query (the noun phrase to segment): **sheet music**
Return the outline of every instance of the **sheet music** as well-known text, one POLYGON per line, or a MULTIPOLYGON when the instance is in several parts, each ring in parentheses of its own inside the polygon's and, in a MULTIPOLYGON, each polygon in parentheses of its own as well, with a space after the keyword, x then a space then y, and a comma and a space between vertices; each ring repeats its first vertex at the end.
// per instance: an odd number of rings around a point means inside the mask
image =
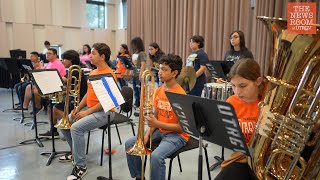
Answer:
POLYGON ((38 87, 44 96, 45 95, 50 94, 55 92, 59 92, 63 90, 62 89, 63 84, 60 77, 58 73, 58 71, 41 71, 39 72, 32 72, 32 75, 38 87))
POLYGON ((117 85, 112 77, 103 77, 103 78, 107 84, 108 87, 105 86, 102 79, 95 80, 91 81, 92 86, 96 95, 104 110, 106 112, 115 107, 119 106, 125 102, 125 101, 117 85), (115 99, 111 99, 114 97, 115 99))

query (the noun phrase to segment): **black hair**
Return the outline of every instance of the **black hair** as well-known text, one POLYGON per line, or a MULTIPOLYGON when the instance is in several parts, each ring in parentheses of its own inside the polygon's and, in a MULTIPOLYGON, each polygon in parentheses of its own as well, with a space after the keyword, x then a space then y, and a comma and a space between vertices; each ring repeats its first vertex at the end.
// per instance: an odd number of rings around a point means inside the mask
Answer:
POLYGON ((103 54, 105 55, 105 61, 107 64, 109 60, 111 55, 111 51, 109 46, 107 44, 103 43, 97 43, 93 44, 92 48, 93 48, 98 52, 100 56, 103 54))
POLYGON ((57 55, 57 50, 54 48, 48 48, 48 52, 50 49, 53 53, 53 54, 57 55))
POLYGON ((50 47, 50 42, 46 40, 44 43, 44 45, 49 45, 50 47))
POLYGON ((39 53, 35 51, 34 51, 29 54, 35 55, 39 57, 39 53))
MULTIPOLYGON (((119 45, 126 50, 125 51, 124 53, 129 55, 130 56, 132 55, 130 54, 128 46, 125 44, 124 44, 119 45)), ((122 54, 120 52, 119 51, 118 55, 122 54)))
POLYGON ((145 51, 145 49, 142 39, 140 37, 136 37, 131 40, 131 44, 132 52, 134 53, 138 52, 138 53, 142 51, 145 51))
MULTIPOLYGON (((229 38, 231 38, 234 33, 238 33, 240 40, 240 51, 246 50, 247 48, 245 44, 245 39, 244 34, 243 32, 239 30, 237 30, 233 31, 230 35, 229 38)), ((234 49, 234 45, 233 47, 230 41, 230 47, 232 51, 236 51, 234 49)))
POLYGON ((204 47, 204 38, 202 36, 198 35, 195 35, 191 37, 190 40, 192 40, 194 42, 199 43, 199 46, 197 47, 202 48, 204 47))
MULTIPOLYGON (((87 44, 82 45, 85 46, 88 48, 88 54, 92 53, 91 52, 91 47, 87 44)), ((86 53, 83 49, 82 55, 85 55, 86 53)))
POLYGON ((161 56, 159 60, 159 64, 163 64, 167 65, 171 68, 171 72, 175 70, 179 71, 178 72, 177 77, 176 75, 176 79, 179 75, 181 71, 183 62, 182 61, 181 57, 177 55, 172 54, 169 54, 161 56))
POLYGON ((148 45, 156 49, 158 49, 158 50, 155 55, 151 55, 149 52, 149 58, 151 59, 155 59, 153 58, 159 59, 160 56, 164 55, 164 53, 160 48, 160 46, 156 43, 154 42, 148 45))
POLYGON ((67 50, 69 51, 65 51, 62 55, 62 59, 66 59, 71 61, 72 65, 80 65, 80 60, 78 52, 77 52, 74 50, 67 50))

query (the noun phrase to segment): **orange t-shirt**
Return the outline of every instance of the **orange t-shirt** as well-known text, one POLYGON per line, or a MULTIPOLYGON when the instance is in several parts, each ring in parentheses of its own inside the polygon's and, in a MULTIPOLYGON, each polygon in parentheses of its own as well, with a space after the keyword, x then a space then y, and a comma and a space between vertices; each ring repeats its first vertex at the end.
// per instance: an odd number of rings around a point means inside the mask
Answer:
MULTIPOLYGON (((174 87, 168 90, 165 90, 165 87, 163 86, 159 87, 156 91, 154 97, 154 106, 158 113, 158 115, 157 119, 161 122, 165 123, 169 123, 178 124, 179 122, 177 117, 174 112, 168 99, 165 93, 166 91, 180 94, 186 94, 183 88, 178 84, 177 83, 174 87)), ((189 140, 190 135, 184 132, 178 132, 179 135, 187 141, 189 140)), ((172 132, 161 128, 159 128, 159 131, 163 133, 164 132, 172 132)))
MULTIPOLYGON (((97 97, 89 80, 87 82, 88 87, 87 94, 87 105, 89 108, 94 106, 99 103, 99 101, 97 97)), ((110 67, 108 65, 106 68, 100 69, 96 69, 90 72, 89 76, 101 74, 111 73, 112 74, 114 79, 116 79, 116 77, 114 73, 110 67)))
MULTIPOLYGON (((117 71, 116 69, 117 75, 116 73, 117 78, 122 78, 122 76, 125 72, 126 74, 126 69, 117 57, 117 66, 116 64, 117 68, 117 71)), ((119 56, 125 56, 130 57, 128 54, 122 54, 119 56)))
POLYGON ((248 145, 252 138, 254 134, 255 126, 260 112, 258 106, 258 102, 259 104, 260 100, 258 100, 252 103, 247 103, 239 99, 236 95, 231 95, 227 100, 227 102, 231 104, 234 108, 238 119, 239 124, 245 137, 246 143, 248 145))

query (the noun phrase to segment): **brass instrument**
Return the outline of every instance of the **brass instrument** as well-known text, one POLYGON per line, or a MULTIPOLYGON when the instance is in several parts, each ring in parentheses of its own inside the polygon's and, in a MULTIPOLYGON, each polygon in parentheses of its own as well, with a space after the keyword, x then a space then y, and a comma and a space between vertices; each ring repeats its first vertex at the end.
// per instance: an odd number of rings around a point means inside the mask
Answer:
POLYGON ((127 152, 127 153, 132 155, 141 156, 142 160, 142 165, 141 178, 145 177, 144 176, 144 156, 146 155, 150 155, 151 153, 152 140, 152 136, 150 133, 150 149, 147 148, 144 143, 144 126, 145 122, 144 120, 144 116, 148 116, 152 114, 153 108, 153 97, 155 82, 154 76, 153 72, 149 70, 145 70, 142 75, 141 78, 141 89, 140 104, 139 121, 138 132, 136 140, 136 142, 132 148, 125 151, 127 152))
POLYGON ((74 97, 74 108, 75 110, 78 106, 80 102, 80 91, 82 74, 82 70, 80 66, 76 65, 73 65, 69 67, 68 72, 67 82, 65 100, 64 113, 62 118, 55 126, 56 128, 63 129, 70 129, 71 125, 71 124, 68 117, 69 113, 69 97, 72 96, 74 97), (75 72, 79 73, 78 74, 78 78, 77 76, 73 76, 71 75, 75 72))
POLYGON ((259 179, 320 179, 319 168, 320 170, 320 142, 319 133, 315 136, 317 139, 313 141, 314 148, 309 159, 305 159, 302 152, 306 146, 310 144, 310 136, 314 125, 320 118, 319 100, 320 96, 320 26, 316 24, 316 34, 289 34, 287 28, 287 23, 285 20, 265 17, 259 17, 273 34, 274 38, 272 56, 269 62, 268 76, 267 77, 268 81, 263 92, 267 92, 264 98, 264 102, 259 105, 261 111, 256 128, 255 134, 250 146, 254 151, 250 164, 255 173, 259 179))

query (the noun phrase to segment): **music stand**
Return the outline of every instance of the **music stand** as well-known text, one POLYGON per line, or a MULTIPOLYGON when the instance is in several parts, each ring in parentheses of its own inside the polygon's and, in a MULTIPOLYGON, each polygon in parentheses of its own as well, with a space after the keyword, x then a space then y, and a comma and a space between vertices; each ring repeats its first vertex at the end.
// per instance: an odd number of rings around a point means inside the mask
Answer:
POLYGON ((198 171, 198 179, 201 180, 202 178, 202 143, 203 139, 213 143, 233 150, 238 151, 246 155, 250 156, 250 154, 236 116, 235 112, 231 104, 225 102, 206 99, 194 96, 166 92, 166 94, 174 111, 177 116, 184 131, 192 136, 199 137, 199 148, 198 171))
POLYGON ((10 57, 14 59, 25 59, 26 57, 26 51, 25 50, 17 49, 15 50, 10 50, 10 57))
POLYGON ((119 59, 121 64, 128 70, 135 70, 136 68, 134 64, 130 58, 126 56, 117 56, 118 60, 119 59))
POLYGON ((96 66, 94 65, 89 61, 85 61, 86 65, 91 69, 96 69, 96 66))
MULTIPOLYGON (((20 74, 21 78, 22 76, 22 74, 29 74, 28 71, 33 69, 33 67, 32 63, 30 59, 17 59, 18 66, 20 69, 21 76, 20 74)), ((21 113, 21 117, 17 118, 13 118, 13 120, 18 121, 20 121, 21 125, 24 121, 24 119, 28 118, 33 118, 31 117, 25 117, 24 114, 24 110, 22 102, 22 100, 20 100, 21 102, 21 108, 22 106, 21 113)), ((20 96, 22 95, 23 91, 22 87, 22 83, 20 83, 20 96)), ((19 96, 18 98, 20 98, 19 96)), ((29 76, 30 78, 30 75, 29 76)))
POLYGON ((17 59, 7 58, 0 58, 0 67, 5 70, 9 72, 10 76, 10 80, 9 85, 11 88, 11 92, 12 108, 10 109, 6 109, 1 112, 4 112, 14 110, 14 103, 13 86, 13 75, 14 73, 18 73, 20 70, 17 63, 17 59))
MULTIPOLYGON (((119 88, 111 73, 106 73, 108 74, 101 74, 90 76, 88 78, 91 83, 96 94, 105 112, 106 112, 109 110, 111 102, 108 103, 109 106, 105 106, 108 105, 103 101, 106 100, 107 102, 106 98, 101 99, 100 97, 105 97, 103 96, 104 95, 100 96, 101 90, 99 94, 98 93, 95 89, 96 88, 94 83, 92 82, 98 80, 100 80, 101 79, 109 95, 112 100, 115 107, 120 106, 124 101, 119 88), (108 82, 103 80, 103 78, 108 78, 108 77, 113 79, 112 83, 113 83, 114 86, 110 85, 106 85, 105 83, 109 83, 108 82), (119 96, 121 96, 122 98, 121 100, 114 100, 119 96), (113 91, 118 91, 116 92, 113 91), (117 101, 116 103, 114 102, 117 101)), ((104 180, 112 180, 112 155, 113 154, 109 153, 109 177, 107 178, 102 176, 98 176, 97 179, 104 180)), ((110 122, 111 120, 110 113, 108 113, 108 127, 107 125, 108 133, 108 149, 111 150, 111 135, 110 122)))
POLYGON ((225 81, 227 78, 227 76, 230 71, 231 67, 233 66, 234 62, 230 61, 208 61, 210 62, 206 63, 206 66, 212 76, 212 77, 217 78, 223 78, 225 81))

